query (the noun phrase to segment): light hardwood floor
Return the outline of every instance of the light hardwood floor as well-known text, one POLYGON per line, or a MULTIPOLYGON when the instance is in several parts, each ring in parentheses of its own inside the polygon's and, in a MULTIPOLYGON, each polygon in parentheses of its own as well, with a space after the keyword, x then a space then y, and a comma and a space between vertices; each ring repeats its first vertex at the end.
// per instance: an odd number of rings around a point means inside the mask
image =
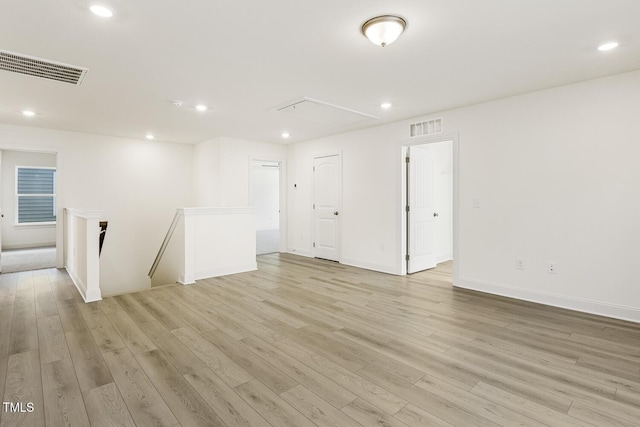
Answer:
POLYGON ((65 272, 53 269, 0 275, 0 394, 5 402, 22 402, 25 412, 1 412, 0 426, 114 426, 284 426, 541 426, 640 426, 640 325, 452 288, 450 264, 406 277, 391 276, 324 261, 278 254, 259 257, 259 271, 201 281, 191 286, 173 285, 84 305, 65 272))

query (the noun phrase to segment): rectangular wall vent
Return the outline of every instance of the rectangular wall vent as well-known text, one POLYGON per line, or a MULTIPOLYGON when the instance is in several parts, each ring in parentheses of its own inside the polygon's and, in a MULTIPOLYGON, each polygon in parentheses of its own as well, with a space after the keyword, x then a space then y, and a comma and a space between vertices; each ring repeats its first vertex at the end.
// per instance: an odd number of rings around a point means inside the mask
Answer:
POLYGON ((412 124, 410 126, 410 137, 424 136, 425 135, 439 134, 443 132, 442 122, 442 118, 437 118, 430 120, 426 121, 412 124))
POLYGON ((37 58, 2 50, 0 50, 0 70, 8 71, 36 77, 68 83, 76 85, 80 85, 89 69, 71 65, 59 63, 43 59, 37 58))

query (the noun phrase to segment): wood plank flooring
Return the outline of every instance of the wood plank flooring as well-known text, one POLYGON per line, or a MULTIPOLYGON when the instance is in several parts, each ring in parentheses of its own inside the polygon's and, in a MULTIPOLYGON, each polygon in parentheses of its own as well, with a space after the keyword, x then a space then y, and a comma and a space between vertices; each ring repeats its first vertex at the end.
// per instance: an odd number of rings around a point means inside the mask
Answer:
POLYGON ((640 426, 640 325, 453 288, 451 284, 451 262, 432 270, 403 278, 292 255, 260 255, 258 271, 201 281, 191 286, 172 285, 84 305, 65 271, 53 269, 0 275, 0 394, 7 404, 0 408, 0 426, 300 426, 640 426))

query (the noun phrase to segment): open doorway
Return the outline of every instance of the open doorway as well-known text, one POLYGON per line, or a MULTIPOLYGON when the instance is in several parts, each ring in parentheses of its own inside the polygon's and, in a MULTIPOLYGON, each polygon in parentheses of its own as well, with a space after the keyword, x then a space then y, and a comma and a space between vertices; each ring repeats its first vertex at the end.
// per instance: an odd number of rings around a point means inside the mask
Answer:
POLYGON ((257 208, 256 215, 256 254, 258 255, 279 252, 280 244, 280 162, 276 161, 272 161, 252 160, 251 187, 251 191, 252 205, 257 208))
POLYGON ((56 253, 57 187, 57 157, 55 153, 34 152, 14 150, 0 150, 0 272, 7 273, 56 267, 57 261, 56 253))
POLYGON ((454 223, 454 173, 453 140, 442 140, 403 147, 403 181, 402 195, 403 217, 402 225, 404 261, 403 272, 409 274, 424 270, 438 268, 453 271, 454 245, 453 231, 454 223))

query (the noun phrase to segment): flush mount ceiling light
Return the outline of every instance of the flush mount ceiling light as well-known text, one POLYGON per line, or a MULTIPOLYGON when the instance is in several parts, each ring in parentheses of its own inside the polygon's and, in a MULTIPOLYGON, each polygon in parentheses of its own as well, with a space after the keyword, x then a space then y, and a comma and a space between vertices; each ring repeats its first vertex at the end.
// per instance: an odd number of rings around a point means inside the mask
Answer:
POLYGON ((207 106, 203 104, 196 105, 196 110, 203 112, 207 110, 208 108, 207 106))
POLYGON ((406 21, 401 17, 393 15, 384 15, 382 16, 374 17, 363 24, 361 28, 362 33, 373 43, 379 46, 384 47, 394 42, 403 32, 406 26, 406 21))
POLYGON ((598 48, 599 51, 608 51, 614 49, 619 46, 618 42, 612 41, 613 42, 608 42, 600 45, 598 48))
POLYGON ((146 139, 151 140, 153 140, 155 138, 153 134, 149 133, 145 135, 146 139))
POLYGON ((35 112, 34 112, 30 110, 23 110, 22 113, 24 116, 31 117, 35 116, 35 112))
POLYGON ((290 134, 289 133, 285 131, 286 132, 284 132, 281 134, 282 138, 286 138, 285 139, 290 137, 290 134))
POLYGON ((384 102, 379 106, 383 109, 388 109, 393 105, 389 102, 384 102))
POLYGON ((100 17, 107 18, 109 18, 113 16, 113 11, 106 7, 101 5, 94 4, 89 7, 90 11, 96 15, 100 17))

